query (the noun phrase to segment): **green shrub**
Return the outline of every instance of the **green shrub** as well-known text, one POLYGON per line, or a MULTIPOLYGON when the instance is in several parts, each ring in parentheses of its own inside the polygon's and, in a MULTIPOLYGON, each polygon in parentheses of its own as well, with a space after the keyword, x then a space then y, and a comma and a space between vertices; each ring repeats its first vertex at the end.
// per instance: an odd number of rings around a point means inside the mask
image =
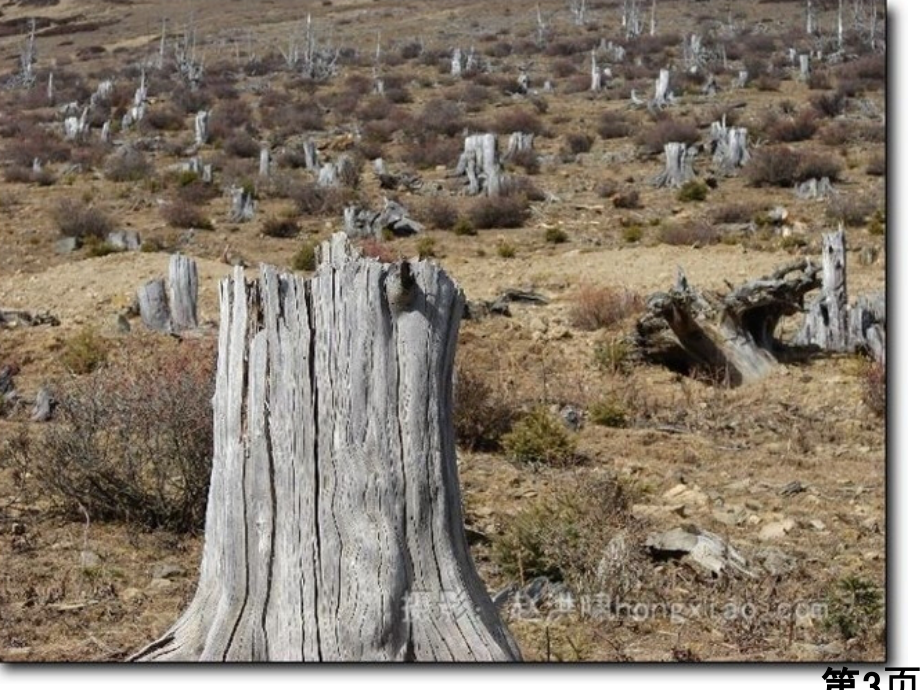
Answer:
POLYGON ((878 621, 882 620, 883 606, 883 598, 881 590, 869 581, 854 575, 843 578, 836 582, 827 597, 828 614, 826 621, 828 627, 837 631, 844 640, 865 636, 878 621))
POLYGON ((416 244, 416 248, 419 258, 422 259, 435 258, 436 254, 436 243, 435 238, 428 236, 419 239, 416 244))
POLYGON ((644 235, 644 229, 639 225, 631 224, 621 229, 621 236, 624 241, 628 243, 636 243, 641 241, 644 235))
POLYGON ((625 371, 629 357, 630 351, 628 345, 624 342, 620 340, 608 340, 604 339, 594 344, 593 358, 595 365, 604 372, 613 373, 625 371))
POLYGON ((478 232, 469 219, 464 217, 457 220, 453 227, 453 233, 458 236, 476 236, 478 232))
POLYGON ((562 581, 577 594, 606 592, 614 596, 627 593, 639 580, 641 547, 635 523, 629 512, 631 496, 614 475, 579 476, 573 484, 559 487, 547 496, 538 498, 521 511, 503 522, 501 531, 494 543, 494 561, 505 575, 522 584, 536 577, 544 576, 553 581, 562 581), (604 561, 612 543, 623 549, 623 557, 604 561))
POLYGON ((682 185, 677 194, 677 198, 679 202, 706 201, 709 187, 701 180, 690 180, 682 185))
POLYGON ((504 451, 512 460, 519 462, 564 466, 572 464, 576 458, 574 440, 562 423, 544 407, 539 407, 525 415, 515 423, 510 431, 502 437, 501 444, 504 451))
POLYGON ((92 327, 86 326, 78 333, 65 341, 63 348, 59 356, 59 360, 68 371, 74 374, 87 374, 95 370, 106 362, 110 348, 108 342, 92 327))
POLYGON ((546 230, 544 235, 546 242, 553 244, 559 244, 567 242, 569 238, 567 233, 559 227, 548 227, 546 230))
POLYGON ((591 421, 602 426, 614 428, 622 428, 627 426, 629 422, 629 413, 626 407, 613 395, 609 395, 593 404, 589 410, 591 421))
POLYGON ((502 238, 497 245, 497 253, 500 258, 514 258, 516 254, 516 250, 513 244, 502 238))
POLYGON ((292 269, 300 271, 314 271, 316 268, 316 254, 315 256, 316 247, 313 242, 304 243, 294 256, 292 262, 292 269))

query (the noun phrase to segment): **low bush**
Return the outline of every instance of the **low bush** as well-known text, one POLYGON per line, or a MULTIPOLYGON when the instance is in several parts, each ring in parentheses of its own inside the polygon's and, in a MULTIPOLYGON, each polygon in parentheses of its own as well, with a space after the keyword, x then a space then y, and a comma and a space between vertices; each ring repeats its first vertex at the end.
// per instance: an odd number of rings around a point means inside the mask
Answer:
POLYGON ((614 476, 592 474, 588 476, 579 475, 573 483, 556 487, 549 495, 538 498, 503 523, 495 545, 495 561, 505 576, 522 585, 537 577, 545 577, 554 582, 563 582, 574 594, 589 596, 602 592, 615 597, 628 593, 638 581, 642 549, 634 519, 630 516, 631 495, 614 476), (607 556, 613 544, 623 555, 612 559, 607 556))
POLYGON ((658 238, 662 243, 677 246, 704 246, 716 244, 721 240, 721 232, 709 223, 705 221, 689 221, 684 223, 663 225, 659 231, 658 238))
POLYGON ((576 459, 574 439, 559 419, 544 407, 539 407, 524 415, 513 424, 511 430, 501 437, 501 446, 506 455, 515 462, 556 466, 567 466, 573 464, 576 459))
POLYGON ((865 225, 870 217, 877 208, 877 204, 867 197, 838 195, 831 199, 826 206, 825 213, 828 220, 835 224, 841 222, 850 227, 859 227, 865 225))
POLYGON ((110 232, 115 231, 115 223, 104 211, 76 200, 64 199, 53 208, 53 218, 61 234, 67 237, 74 237, 85 240, 92 238, 99 240, 104 240, 110 232))
POLYGON ((629 137, 632 133, 632 126, 623 113, 619 111, 604 111, 600 117, 598 127, 598 133, 601 138, 607 140, 612 139, 629 137))
POLYGON ((303 244, 295 254, 292 260, 292 269, 307 272, 316 270, 316 245, 312 242, 308 242, 303 244))
POLYGON ((110 344, 100 335, 96 329, 89 327, 84 327, 81 331, 65 340, 59 354, 58 359, 68 372, 78 375, 88 374, 105 364, 111 349, 110 344))
POLYGON ((592 404, 589 411, 591 421, 599 425, 612 428, 622 428, 628 426, 629 422, 629 411, 625 405, 621 402, 617 396, 611 394, 592 404))
POLYGON ((644 306, 644 300, 639 294, 627 289, 605 286, 587 285, 580 288, 576 294, 569 310, 569 318, 573 327, 583 330, 592 331, 604 328, 613 328, 619 325, 626 319, 640 312, 644 306))
POLYGON ((454 229, 458 223, 459 215, 455 205, 449 199, 441 197, 436 197, 429 200, 423 209, 421 218, 425 224, 435 229, 444 230, 454 229))
POLYGON ((164 219, 170 227, 185 229, 193 228, 198 229, 209 230, 213 230, 213 223, 198 206, 180 199, 174 199, 161 208, 161 213, 164 219))
POLYGON ((154 168, 143 152, 131 147, 124 147, 107 158, 104 165, 104 173, 106 178, 115 182, 135 182, 148 179, 155 173, 154 168))
POLYGON ((640 132, 636 141, 652 153, 662 153, 666 143, 677 142, 689 145, 698 141, 701 136, 695 122, 685 120, 683 121, 666 118, 660 120, 654 125, 640 132))
POLYGON ((212 445, 213 352, 209 345, 187 341, 170 346, 168 353, 161 350, 125 353, 117 360, 57 392, 56 422, 37 434, 15 437, 3 451, 3 463, 12 467, 24 491, 35 491, 82 519, 84 510, 91 520, 118 520, 146 528, 164 528, 182 532, 199 531, 203 526, 209 485, 212 445))
POLYGON ((453 417, 456 440, 459 445, 472 451, 493 451, 499 449, 502 437, 509 432, 517 414, 508 397, 489 384, 485 377, 478 374, 469 366, 461 365, 457 370, 453 391, 454 413, 453 417))
POLYGON ((568 235, 563 229, 553 226, 554 227, 549 227, 545 230, 544 237, 545 241, 551 244, 561 244, 567 242, 569 239, 568 235))
POLYGON ((261 228, 261 232, 266 236, 276 238, 291 238, 295 237, 300 233, 301 229, 299 224, 295 218, 288 216, 277 217, 273 216, 263 221, 261 228))
POLYGON ((529 204, 525 196, 514 196, 482 197, 476 199, 469 208, 468 216, 474 228, 482 230, 486 229, 501 228, 506 229, 522 227, 530 216, 529 204))
POLYGON ((709 189, 704 181, 697 179, 687 181, 681 186, 677 193, 677 200, 681 202, 701 201, 705 201, 708 194, 709 189))
POLYGON ((571 133, 566 136, 566 141, 567 147, 570 153, 575 154, 586 153, 590 151, 594 142, 594 137, 590 135, 582 133, 571 133))

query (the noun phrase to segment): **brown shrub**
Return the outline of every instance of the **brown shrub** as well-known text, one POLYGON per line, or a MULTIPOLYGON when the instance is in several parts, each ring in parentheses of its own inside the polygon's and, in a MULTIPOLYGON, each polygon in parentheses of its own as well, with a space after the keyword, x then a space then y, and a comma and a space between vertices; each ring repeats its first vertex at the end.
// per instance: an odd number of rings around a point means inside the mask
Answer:
POLYGON ((755 215, 763 209, 762 205, 748 202, 739 202, 726 204, 713 208, 709 214, 709 220, 715 224, 725 224, 746 223, 752 221, 755 215))
POLYGON ((822 117, 831 118, 841 115, 845 109, 846 101, 845 95, 839 91, 835 91, 831 93, 820 94, 812 97, 809 101, 813 110, 822 117))
POLYGON ((870 216, 877 210, 877 204, 869 198, 839 195, 833 198, 828 202, 825 212, 827 219, 833 223, 841 222, 850 227, 865 226, 870 216))
POLYGON ((476 199, 470 207, 468 214, 469 219, 475 229, 512 228, 522 227, 526 222, 530 214, 529 204, 525 196, 518 195, 516 196, 482 197, 476 199))
POLYGON ((569 318, 574 328, 591 331, 603 328, 614 328, 630 317, 642 311, 645 302, 639 294, 626 289, 606 286, 586 285, 578 290, 569 311, 569 318))
POLYGON ((811 138, 818 129, 817 115, 814 111, 809 109, 791 117, 782 117, 773 119, 764 126, 764 131, 771 140, 784 143, 805 141, 811 138))
POLYGON ((299 224, 295 218, 285 217, 271 217, 263 221, 261 230, 264 235, 275 238, 291 238, 295 237, 299 234, 301 229, 299 224))
POLYGON ((226 154, 240 158, 252 159, 259 156, 261 148, 259 143, 252 137, 246 133, 240 132, 225 141, 222 148, 226 154))
POLYGON ((401 159, 406 163, 420 169, 434 168, 440 165, 450 166, 455 164, 462 151, 462 145, 455 140, 436 136, 424 136, 406 144, 401 159))
POLYGON ((44 427, 39 435, 22 435, 12 440, 3 451, 4 464, 12 467, 23 489, 39 493, 82 519, 84 509, 92 520, 117 520, 148 528, 164 528, 180 532, 198 531, 203 527, 209 484, 212 449, 212 411, 214 354, 211 345, 193 341, 171 344, 168 352, 145 349, 122 357, 85 378, 76 379, 58 393, 57 422, 44 427))
POLYGON ((361 241, 360 246, 361 253, 366 257, 375 258, 385 263, 391 263, 396 261, 399 257, 398 253, 394 249, 383 242, 373 238, 369 238, 361 241))
POLYGON ((154 174, 154 167, 148 160, 144 153, 132 147, 125 147, 109 156, 106 160, 104 166, 104 173, 106 178, 112 181, 119 182, 140 181, 148 178, 154 174))
POLYGON ((661 243, 678 246, 704 246, 718 243, 722 237, 720 231, 706 221, 689 221, 684 223, 663 225, 659 231, 658 237, 661 243))
POLYGON ((33 162, 36 158, 44 163, 53 162, 65 162, 70 159, 71 151, 68 145, 52 133, 35 125, 28 124, 15 127, 10 133, 12 139, 4 146, 4 156, 14 165, 31 168, 33 162))
POLYGON ((292 184, 283 192, 286 197, 293 201, 299 213, 314 216, 340 216, 345 207, 355 199, 355 193, 351 190, 347 190, 339 188, 325 188, 313 183, 306 184, 292 184))
POLYGON ((454 204, 448 199, 440 197, 436 197, 429 200, 423 210, 422 217, 423 222, 433 228, 444 230, 450 230, 456 225, 459 218, 459 214, 454 204))
POLYGON ((468 365, 462 365, 457 368, 453 394, 453 417, 456 440, 459 445, 474 451, 496 451, 500 446, 501 438, 510 431, 516 416, 514 408, 510 400, 490 385, 484 377, 478 374, 468 365))
POLYGON ((537 113, 525 110, 519 107, 517 107, 501 112, 496 116, 493 122, 493 130, 501 134, 511 134, 517 131, 539 135, 543 133, 543 126, 539 116, 537 113))
POLYGON ((64 199, 55 206, 52 211, 53 218, 61 234, 65 236, 86 239, 94 238, 100 240, 105 239, 107 235, 115 229, 115 222, 102 210, 71 199, 64 199))
POLYGON ((588 134, 580 133, 571 133, 566 136, 566 141, 567 147, 570 153, 575 154, 586 153, 590 151, 594 142, 594 137, 588 134))
POLYGON ((652 153, 661 153, 667 143, 675 142, 684 143, 688 145, 695 143, 700 137, 698 129, 694 122, 687 120, 679 121, 664 117, 654 125, 640 132, 636 141, 652 153))
POLYGON ((624 113, 617 111, 605 111, 600 116, 598 128, 598 133, 601 138, 606 140, 611 139, 629 137, 632 132, 632 127, 624 113))
POLYGON ((202 209, 195 205, 179 198, 173 200, 162 207, 161 212, 162 216, 169 226, 176 228, 185 229, 193 228, 197 229, 210 230, 214 229, 211 221, 204 213, 202 209))
POLYGON ((152 128, 156 130, 167 131, 176 131, 181 130, 185 127, 184 112, 180 110, 177 106, 170 104, 150 108, 140 123, 142 128, 152 128))

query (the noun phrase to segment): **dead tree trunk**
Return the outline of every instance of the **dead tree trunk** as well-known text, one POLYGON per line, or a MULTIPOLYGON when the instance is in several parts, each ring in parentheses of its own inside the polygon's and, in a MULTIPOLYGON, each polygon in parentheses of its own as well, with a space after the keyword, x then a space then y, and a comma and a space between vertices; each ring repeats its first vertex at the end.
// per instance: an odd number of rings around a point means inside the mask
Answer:
POLYGON ((496 196, 500 194, 503 181, 503 177, 498 150, 498 143, 495 135, 489 133, 468 136, 465 140, 464 151, 459 160, 455 175, 466 175, 468 180, 468 194, 475 195, 485 191, 487 196, 496 196))
POLYGON ((197 264, 192 258, 178 254, 173 254, 170 259, 168 280, 169 288, 169 298, 170 318, 172 330, 176 332, 194 329, 198 327, 197 301, 198 295, 198 281, 197 264))
POLYGON ((724 116, 722 120, 712 123, 710 127, 710 145, 713 157, 713 162, 722 174, 731 174, 748 163, 750 158, 747 146, 747 128, 726 127, 724 116))
POLYGON ((220 286, 221 319, 214 416, 214 461, 198 590, 188 609, 164 636, 132 657, 136 661, 390 660, 394 661, 515 660, 521 657, 475 571, 464 536, 451 411, 451 372, 464 300, 461 292, 445 273, 429 262, 389 264, 359 257, 340 233, 322 248, 320 268, 310 281, 263 267, 259 281, 248 284, 240 268, 220 286))
POLYGON ((774 333, 779 320, 802 310, 804 295, 819 286, 818 267, 805 259, 779 269, 769 276, 746 283, 724 296, 703 293, 692 288, 681 271, 675 286, 670 292, 653 294, 648 300, 645 314, 638 320, 634 341, 638 354, 644 359, 686 373, 696 371, 733 386, 759 379, 768 373, 776 363, 776 354, 779 349, 774 333))
POLYGON ((844 231, 840 230, 835 233, 825 234, 823 238, 822 271, 822 288, 820 296, 811 303, 800 331, 795 338, 796 343, 802 345, 815 345, 821 349, 836 352, 844 352, 848 350, 847 300, 846 279, 846 248, 844 231))
POLYGON ((255 202, 253 196, 252 191, 246 188, 233 186, 230 191, 231 193, 231 210, 229 215, 231 222, 237 223, 251 221, 255 215, 255 202))
POLYGON ((170 259, 167 282, 160 278, 149 281, 138 289, 138 300, 140 315, 145 326, 155 331, 176 333, 197 328, 198 324, 197 313, 198 283, 197 264, 193 259, 179 254, 173 254, 170 259))
POLYGON ((169 331, 169 310, 165 282, 161 277, 147 282, 138 289, 138 302, 140 315, 144 325, 154 331, 165 332, 169 331))
POLYGON ((665 144, 665 170, 652 180, 652 184, 657 187, 679 187, 695 177, 695 173, 691 164, 697 151, 692 147, 688 148, 685 143, 675 142, 665 144))
POLYGON ((209 137, 208 128, 210 114, 209 110, 197 111, 194 122, 195 138, 195 146, 202 146, 207 143, 209 137))

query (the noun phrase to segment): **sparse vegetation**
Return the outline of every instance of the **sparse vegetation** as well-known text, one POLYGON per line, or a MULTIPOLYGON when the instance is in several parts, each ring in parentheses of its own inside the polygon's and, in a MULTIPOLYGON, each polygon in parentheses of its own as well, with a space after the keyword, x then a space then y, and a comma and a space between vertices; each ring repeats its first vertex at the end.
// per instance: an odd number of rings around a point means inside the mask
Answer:
POLYGON ((70 199, 63 199, 53 210, 53 217, 61 235, 86 240, 93 238, 100 240, 104 240, 108 234, 116 228, 112 219, 102 210, 84 203, 70 199))
POLYGON ((574 298, 570 311, 570 319, 573 326, 580 329, 591 331, 603 328, 613 328, 621 324, 626 319, 642 310, 644 301, 640 295, 627 289, 592 285, 587 285, 580 288, 574 298))

